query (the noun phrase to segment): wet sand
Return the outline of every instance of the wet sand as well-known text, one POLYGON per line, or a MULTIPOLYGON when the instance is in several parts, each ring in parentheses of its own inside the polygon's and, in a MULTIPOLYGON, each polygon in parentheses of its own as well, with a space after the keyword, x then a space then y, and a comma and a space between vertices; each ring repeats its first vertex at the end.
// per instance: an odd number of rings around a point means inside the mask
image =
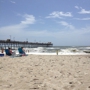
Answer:
POLYGON ((0 57, 0 90, 90 90, 90 56, 88 55, 63 55, 59 56, 55 55, 30 55, 29 56, 17 57, 13 58, 6 56, 4 57, 0 57))

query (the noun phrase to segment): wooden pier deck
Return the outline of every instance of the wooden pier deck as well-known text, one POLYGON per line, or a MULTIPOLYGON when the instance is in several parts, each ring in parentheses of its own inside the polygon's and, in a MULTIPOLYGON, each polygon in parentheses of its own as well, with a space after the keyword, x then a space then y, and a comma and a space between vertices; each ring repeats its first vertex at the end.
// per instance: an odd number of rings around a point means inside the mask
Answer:
POLYGON ((6 40, 0 40, 0 48, 5 48, 6 50, 7 47, 11 47, 12 49, 15 48, 22 47, 29 48, 42 47, 50 47, 54 45, 50 42, 46 43, 33 42, 23 41, 13 41, 9 39, 6 40))

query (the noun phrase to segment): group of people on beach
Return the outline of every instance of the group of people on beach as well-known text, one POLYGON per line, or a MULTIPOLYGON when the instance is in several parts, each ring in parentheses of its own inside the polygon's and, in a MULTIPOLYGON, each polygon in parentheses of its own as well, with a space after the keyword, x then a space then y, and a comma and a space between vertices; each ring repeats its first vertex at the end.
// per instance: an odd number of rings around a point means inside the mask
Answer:
MULTIPOLYGON (((14 53, 10 47, 9 48, 5 50, 6 55, 10 56, 15 55, 15 51, 14 53)), ((24 51, 23 47, 19 48, 18 47, 19 54, 23 56, 26 56, 25 49, 24 51)), ((3 48, 2 50, 2 54, 4 52, 3 48)))

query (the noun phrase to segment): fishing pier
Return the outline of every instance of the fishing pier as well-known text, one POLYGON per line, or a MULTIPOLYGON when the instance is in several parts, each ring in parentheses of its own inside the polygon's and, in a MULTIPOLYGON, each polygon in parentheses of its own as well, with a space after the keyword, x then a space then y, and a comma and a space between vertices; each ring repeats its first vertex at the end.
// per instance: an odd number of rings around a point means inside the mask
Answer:
POLYGON ((13 41, 9 39, 5 40, 0 40, 0 49, 3 48, 3 49, 7 49, 9 47, 13 49, 16 49, 20 47, 28 48, 32 48, 43 47, 52 47, 53 45, 51 42, 45 43, 34 42, 22 41, 13 41))

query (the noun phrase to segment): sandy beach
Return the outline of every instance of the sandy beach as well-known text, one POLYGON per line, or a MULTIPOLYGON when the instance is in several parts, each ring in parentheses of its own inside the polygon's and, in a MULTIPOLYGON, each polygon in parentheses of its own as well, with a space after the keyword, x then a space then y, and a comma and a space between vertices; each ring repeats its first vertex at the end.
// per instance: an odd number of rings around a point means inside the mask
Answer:
POLYGON ((28 56, 18 57, 12 58, 7 56, 1 57, 0 58, 0 90, 90 90, 90 56, 88 55, 58 55, 60 56, 54 55, 30 55, 28 56))

